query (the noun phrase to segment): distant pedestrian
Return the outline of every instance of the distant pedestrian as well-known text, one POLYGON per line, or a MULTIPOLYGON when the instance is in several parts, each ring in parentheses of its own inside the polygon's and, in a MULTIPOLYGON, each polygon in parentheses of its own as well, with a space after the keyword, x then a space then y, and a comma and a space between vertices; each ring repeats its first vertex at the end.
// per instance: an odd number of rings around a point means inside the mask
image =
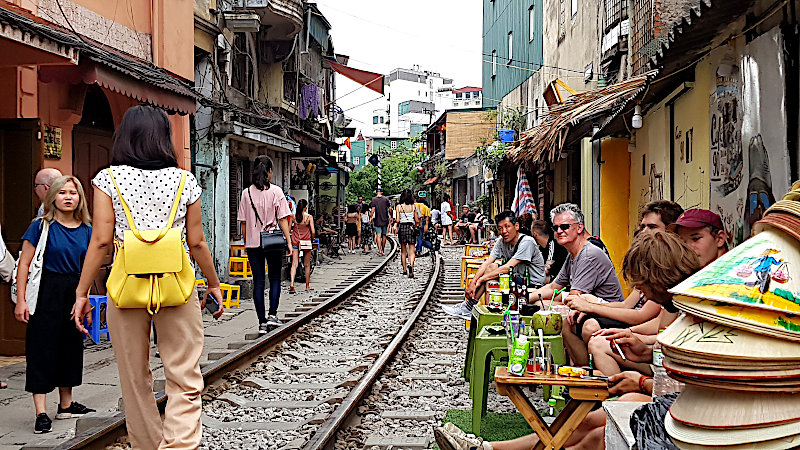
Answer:
POLYGON ((453 234, 453 227, 452 208, 449 202, 451 197, 447 194, 443 194, 443 200, 440 207, 441 224, 443 228, 443 232, 442 241, 443 245, 454 245, 453 234))
POLYGON ((52 168, 46 168, 38 171, 35 177, 34 184, 34 192, 42 203, 38 208, 36 217, 38 218, 44 216, 44 200, 48 191, 55 180, 63 175, 58 169, 52 168))
POLYGON ((246 251, 253 275, 254 283, 254 302, 259 324, 259 334, 267 334, 269 327, 282 325, 276 314, 280 299, 282 265, 284 260, 284 253, 291 257, 292 253, 288 246, 291 241, 289 226, 290 209, 281 188, 270 182, 273 172, 273 162, 267 155, 256 156, 252 176, 253 184, 242 192, 238 212, 238 220, 244 222, 246 251), (281 229, 286 240, 286 253, 281 250, 265 250, 260 247, 260 232, 281 229), (269 305, 268 316, 265 315, 265 306, 264 293, 266 281, 265 270, 265 260, 269 279, 269 305))
POLYGON ((73 293, 77 287, 83 263, 92 233, 91 220, 84 191, 79 180, 72 176, 61 176, 52 181, 43 202, 44 214, 33 222, 22 237, 23 241, 17 276, 17 296, 14 314, 17 320, 26 324, 26 381, 25 390, 32 393, 36 413, 34 433, 44 433, 52 431, 52 423, 46 411, 46 395, 58 387, 60 400, 55 419, 65 419, 95 411, 73 400, 72 388, 82 384, 83 358, 83 337, 73 324, 70 315, 74 302, 73 293), (29 270, 41 238, 46 229, 43 267, 38 285, 28 286, 29 270), (27 291, 37 288, 39 292, 35 303, 28 304, 26 299, 31 297, 27 291))
POLYGON ((408 275, 409 278, 414 278, 415 248, 418 233, 417 228, 420 222, 420 214, 419 209, 415 206, 412 194, 410 189, 406 188, 402 192, 400 199, 396 208, 396 220, 398 224, 397 235, 398 233, 401 250, 401 264, 403 269, 403 273, 408 275))
MULTIPOLYGON (((109 248, 116 241, 122 243, 125 231, 131 229, 130 219, 138 230, 161 230, 170 223, 171 205, 176 205, 172 227, 180 229, 186 240, 186 249, 206 277, 208 286, 205 296, 201 302, 194 288, 184 305, 160 308, 154 315, 145 308, 117 308, 112 301, 108 305, 108 321, 125 407, 127 431, 133 448, 152 449, 175 448, 186 449, 199 447, 202 429, 200 421, 204 383, 199 364, 203 349, 203 325, 201 311, 209 294, 221 301, 220 283, 202 228, 201 188, 192 173, 178 168, 169 119, 163 110, 150 106, 136 106, 128 109, 115 133, 110 169, 99 172, 92 181, 94 188, 94 229, 77 289, 74 308, 75 326, 85 334, 84 319, 91 309, 87 296, 109 248), (153 398, 152 376, 149 359, 151 322, 158 331, 158 349, 166 378, 167 405, 163 422, 153 398)), ((221 304, 214 317, 219 317, 223 311, 221 304)))
POLYGON ((310 246, 312 242, 315 231, 313 217, 307 213, 308 201, 304 199, 300 199, 297 204, 294 222, 294 226, 291 232, 292 254, 292 263, 290 273, 290 292, 294 294, 295 290, 294 282, 299 261, 299 256, 301 251, 303 252, 305 276, 306 291, 310 290, 311 262, 312 251, 309 249, 302 249, 304 243, 310 246))
POLYGON ((370 206, 374 210, 373 219, 373 223, 376 236, 376 242, 378 249, 378 254, 383 257, 387 240, 388 228, 390 224, 390 215, 391 203, 389 199, 383 196, 383 188, 377 188, 376 195, 371 201, 370 206))
POLYGON ((364 254, 369 254, 371 250, 371 246, 373 238, 373 232, 372 217, 373 209, 365 204, 361 212, 361 242, 364 254))
POLYGON ((357 246, 358 230, 358 224, 360 221, 360 215, 358 211, 357 205, 348 205, 345 220, 346 225, 345 229, 346 235, 348 238, 348 248, 351 254, 354 254, 357 246))

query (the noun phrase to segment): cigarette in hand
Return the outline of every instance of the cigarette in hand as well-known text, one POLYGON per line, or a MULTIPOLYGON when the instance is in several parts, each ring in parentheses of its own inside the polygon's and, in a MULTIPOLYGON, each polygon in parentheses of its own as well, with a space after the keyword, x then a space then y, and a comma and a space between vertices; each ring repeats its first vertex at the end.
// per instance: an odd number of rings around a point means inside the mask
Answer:
POLYGON ((617 350, 619 354, 622 358, 624 360, 626 360, 626 358, 621 348, 617 342, 615 341, 617 340, 612 340, 612 342, 617 350))

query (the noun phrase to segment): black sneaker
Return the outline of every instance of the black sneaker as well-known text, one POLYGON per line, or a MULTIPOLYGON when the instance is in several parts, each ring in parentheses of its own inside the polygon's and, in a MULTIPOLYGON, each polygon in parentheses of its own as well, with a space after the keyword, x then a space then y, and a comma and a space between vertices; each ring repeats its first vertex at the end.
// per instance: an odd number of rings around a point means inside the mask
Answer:
POLYGON ((408 265, 408 277, 412 279, 414 278, 414 268, 412 265, 408 265))
POLYGON ((95 412, 95 410, 87 407, 77 402, 73 401, 70 406, 66 408, 62 408, 59 403, 57 414, 55 417, 57 419, 67 419, 75 417, 79 417, 91 412, 95 412))
POLYGON ((278 319, 276 315, 269 315, 266 324, 270 327, 278 327, 282 325, 282 322, 278 319))
POLYGON ((269 330, 269 327, 267 323, 265 323, 267 322, 259 324, 258 334, 267 334, 269 330))
POLYGON ((41 413, 36 416, 35 424, 34 433, 38 434, 52 432, 52 420, 48 417, 46 413, 41 413))

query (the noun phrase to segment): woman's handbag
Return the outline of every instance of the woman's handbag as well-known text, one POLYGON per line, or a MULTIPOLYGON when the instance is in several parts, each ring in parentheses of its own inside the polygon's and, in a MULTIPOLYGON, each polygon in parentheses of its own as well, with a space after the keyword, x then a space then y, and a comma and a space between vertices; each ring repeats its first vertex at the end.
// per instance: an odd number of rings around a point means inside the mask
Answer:
POLYGON ((2 233, 0 229, 0 281, 8 283, 12 281, 12 276, 15 280, 14 273, 16 262, 12 255, 8 250, 5 243, 2 238, 2 233))
POLYGON ((137 230, 129 209, 109 168, 108 171, 116 189, 131 229, 125 230, 122 243, 115 242, 116 254, 107 283, 108 294, 117 308, 138 308, 147 309, 150 314, 156 314, 161 307, 179 306, 187 303, 195 287, 195 272, 185 249, 181 229, 172 227, 186 180, 186 173, 183 174, 172 207, 167 225, 163 229, 149 230, 137 230))
POLYGON ((300 240, 299 243, 299 250, 312 250, 312 241, 310 240, 300 240))
POLYGON ((262 231, 260 233, 260 248, 265 251, 284 251, 288 245, 281 229, 277 225, 277 210, 276 213, 276 221, 271 224, 277 228, 267 231, 266 232, 266 227, 261 220, 253 201, 249 186, 247 190, 253 211, 259 223, 262 227, 262 231))
MULTIPOLYGON (((42 228, 32 261, 29 266, 25 296, 30 315, 34 314, 36 308, 44 262, 44 255, 49 234, 49 221, 42 219, 42 228)), ((14 267, 11 291, 11 299, 16 305, 17 301, 17 276, 20 257, 16 262, 14 267)))

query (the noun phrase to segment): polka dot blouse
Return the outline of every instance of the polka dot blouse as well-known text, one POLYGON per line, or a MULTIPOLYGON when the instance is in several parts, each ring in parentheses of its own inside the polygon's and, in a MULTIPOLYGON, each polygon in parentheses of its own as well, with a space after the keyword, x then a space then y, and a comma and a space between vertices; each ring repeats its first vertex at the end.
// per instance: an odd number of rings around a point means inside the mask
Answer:
MULTIPOLYGON (((185 229, 187 207, 199 199, 202 191, 194 175, 179 168, 168 168, 156 170, 145 170, 122 165, 111 167, 119 189, 129 208, 137 228, 142 230, 161 229, 167 225, 171 208, 183 173, 187 174, 184 188, 172 227, 185 229)), ((115 236, 122 241, 124 230, 130 229, 125 213, 116 190, 107 170, 100 170, 91 183, 112 198, 115 215, 115 236)))

